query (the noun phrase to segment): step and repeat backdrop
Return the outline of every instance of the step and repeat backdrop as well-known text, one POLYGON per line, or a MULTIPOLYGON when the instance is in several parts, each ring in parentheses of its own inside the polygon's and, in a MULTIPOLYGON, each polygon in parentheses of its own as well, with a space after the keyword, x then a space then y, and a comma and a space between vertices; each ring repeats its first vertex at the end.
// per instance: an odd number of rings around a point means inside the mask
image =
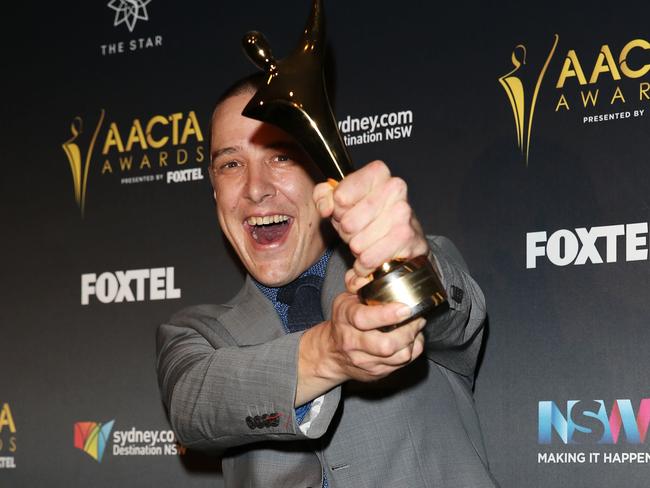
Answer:
MULTIPOLYGON (((647 486, 650 458, 647 435, 650 418, 650 318, 648 244, 650 209, 650 35, 647 2, 557 5, 541 2, 453 2, 331 1, 326 3, 330 59, 328 68, 340 127, 356 165, 382 158, 408 183, 412 204, 428 233, 447 235, 459 246, 488 299, 489 331, 476 383, 475 396, 493 472, 504 488, 647 486)), ((168 2, 161 0, 101 0, 15 7, 7 21, 15 27, 3 42, 2 158, 0 188, 2 222, 0 292, 0 487, 222 486, 219 461, 214 455, 189 451, 177 443, 161 404, 155 372, 155 331, 174 311, 192 304, 226 302, 238 289, 244 277, 218 228, 207 172, 210 112, 219 93, 235 79, 255 70, 239 48, 242 35, 253 28, 265 32, 279 58, 285 56, 297 41, 310 8, 308 1, 168 2)))

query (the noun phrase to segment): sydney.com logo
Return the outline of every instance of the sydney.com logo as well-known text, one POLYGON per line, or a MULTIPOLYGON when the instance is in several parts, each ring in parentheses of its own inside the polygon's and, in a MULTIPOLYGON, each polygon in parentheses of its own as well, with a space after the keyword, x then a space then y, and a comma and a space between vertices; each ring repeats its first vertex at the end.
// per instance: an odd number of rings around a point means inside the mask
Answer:
POLYGON ((77 422, 74 426, 74 447, 83 451, 98 462, 102 461, 107 444, 110 437, 110 433, 114 424, 114 419, 103 424, 96 422, 77 422))
POLYGON ((101 463, 106 453, 110 452, 114 456, 134 456, 185 455, 185 448, 177 442, 172 430, 140 430, 133 427, 128 430, 113 430, 115 420, 102 423, 91 421, 78 422, 74 424, 74 447, 85 452, 96 461, 101 463))
MULTIPOLYGON (((650 64, 644 64, 645 51, 650 50, 650 42, 643 39, 635 39, 628 42, 618 51, 614 50, 607 44, 601 45, 599 50, 580 54, 574 49, 567 49, 559 74, 553 77, 558 92, 554 95, 554 112, 569 112, 574 108, 585 111, 582 117, 582 124, 592 124, 645 116, 646 108, 630 107, 630 103, 650 101, 650 82, 636 80, 645 77, 650 71, 650 64)), ((516 44, 511 54, 512 68, 497 79, 506 93, 512 110, 516 134, 516 143, 528 165, 536 104, 547 72, 557 50, 560 39, 556 33, 545 57, 529 60, 526 45, 516 44)))

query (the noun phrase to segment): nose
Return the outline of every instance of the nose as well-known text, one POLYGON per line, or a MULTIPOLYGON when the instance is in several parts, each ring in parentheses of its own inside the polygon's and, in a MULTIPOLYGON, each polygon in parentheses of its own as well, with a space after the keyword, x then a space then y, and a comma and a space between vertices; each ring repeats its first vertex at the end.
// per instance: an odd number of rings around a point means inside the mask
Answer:
POLYGON ((275 195, 276 193, 276 189, 272 179, 272 175, 270 170, 265 163, 261 162, 259 163, 253 163, 248 166, 245 194, 246 198, 256 204, 260 204, 266 199, 275 195))

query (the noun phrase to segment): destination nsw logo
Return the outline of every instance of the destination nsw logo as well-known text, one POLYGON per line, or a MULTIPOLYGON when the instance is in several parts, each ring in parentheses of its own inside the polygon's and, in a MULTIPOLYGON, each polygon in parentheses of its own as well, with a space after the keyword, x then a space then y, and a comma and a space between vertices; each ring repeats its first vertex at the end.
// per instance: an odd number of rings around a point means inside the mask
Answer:
POLYGON ((128 430, 112 430, 115 424, 114 420, 103 423, 88 421, 74 423, 74 447, 85 452, 96 461, 101 463, 106 453, 110 453, 114 456, 146 456, 169 455, 185 455, 185 448, 177 442, 172 430, 140 430, 133 427, 128 430))
POLYGON ((400 111, 355 117, 348 115, 342 120, 338 121, 338 127, 344 140, 345 145, 349 147, 351 146, 385 141, 389 141, 410 138, 412 133, 414 117, 413 110, 402 110, 400 111))

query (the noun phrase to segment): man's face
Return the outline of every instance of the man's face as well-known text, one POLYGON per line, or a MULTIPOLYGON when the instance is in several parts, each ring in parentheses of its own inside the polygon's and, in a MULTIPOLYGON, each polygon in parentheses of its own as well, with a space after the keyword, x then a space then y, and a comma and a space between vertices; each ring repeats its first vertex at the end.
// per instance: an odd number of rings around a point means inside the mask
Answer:
POLYGON ((241 112, 253 93, 245 93, 226 99, 213 114, 211 141, 211 176, 221 228, 250 274, 260 282, 268 286, 281 286, 292 281, 317 260, 325 250, 326 244, 321 229, 321 220, 312 198, 314 184, 312 164, 290 136, 276 127, 242 116, 241 112))

